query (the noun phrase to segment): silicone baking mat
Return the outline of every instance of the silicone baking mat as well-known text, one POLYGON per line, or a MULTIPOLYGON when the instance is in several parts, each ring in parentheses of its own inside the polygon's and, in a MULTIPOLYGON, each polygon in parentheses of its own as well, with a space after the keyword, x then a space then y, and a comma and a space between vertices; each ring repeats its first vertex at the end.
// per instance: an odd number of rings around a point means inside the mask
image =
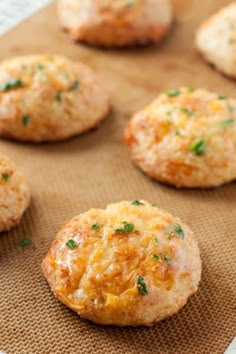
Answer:
POLYGON ((0 150, 15 160, 29 180, 32 192, 32 202, 20 225, 10 232, 1 234, 0 239, 0 350, 10 354, 77 354, 90 353, 94 354, 199 353, 223 353, 236 334, 236 188, 235 182, 213 190, 178 190, 155 182, 140 172, 131 162, 126 148, 123 143, 123 129, 133 113, 148 103, 163 89, 185 85, 193 87, 202 87, 236 97, 235 82, 227 79, 205 63, 194 49, 193 37, 197 24, 229 1, 218 0, 189 2, 175 0, 177 19, 172 31, 161 45, 131 50, 109 51, 75 44, 59 29, 54 4, 35 15, 0 39, 0 59, 21 54, 43 52, 66 54, 87 64, 96 70, 112 99, 112 113, 97 129, 81 136, 60 143, 32 145, 0 140, 0 150), (54 298, 41 272, 41 262, 61 224, 67 219, 92 207, 104 207, 109 203, 125 199, 130 200, 142 198, 157 204, 180 217, 193 228, 199 243, 203 264, 202 279, 198 293, 191 298, 179 314, 150 328, 121 328, 97 326, 84 321, 54 298), (32 238, 33 245, 23 249, 19 248, 19 241, 25 238, 32 238))

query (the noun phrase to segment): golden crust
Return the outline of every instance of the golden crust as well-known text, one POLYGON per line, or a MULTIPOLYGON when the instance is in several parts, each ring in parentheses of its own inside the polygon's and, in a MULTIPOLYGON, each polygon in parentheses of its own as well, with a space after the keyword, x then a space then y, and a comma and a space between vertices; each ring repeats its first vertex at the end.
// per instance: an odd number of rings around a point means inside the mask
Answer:
POLYGON ((222 72, 229 76, 236 78, 236 24, 236 4, 235 2, 223 8, 211 17, 200 26, 196 34, 196 46, 206 59, 218 69, 222 72))
POLYGON ((29 205, 30 201, 30 193, 29 188, 24 176, 18 171, 14 163, 11 161, 4 155, 0 153, 0 232, 7 231, 18 224, 24 212, 29 205))
POLYGON ((0 66, 0 135, 20 140, 36 142, 61 140, 86 131, 94 127, 108 114, 109 108, 108 98, 99 85, 95 76, 86 66, 63 56, 55 55, 33 55, 15 58, 4 61, 0 66), (13 87, 6 87, 10 84, 13 83, 13 87))
POLYGON ((43 261, 42 268, 45 276, 56 297, 84 318, 99 324, 125 326, 150 325, 174 314, 185 304, 189 296, 196 292, 201 275, 201 261, 197 244, 192 232, 180 219, 159 208, 144 201, 134 203, 126 201, 109 205, 105 209, 91 209, 67 222, 61 229, 51 246, 47 255, 43 261), (75 244, 75 248, 68 248, 67 243, 72 240, 75 244))
POLYGON ((178 90, 168 91, 162 94, 149 106, 135 115, 131 120, 125 132, 125 141, 129 147, 132 159, 140 168, 150 176, 160 181, 180 187, 214 187, 231 181, 236 178, 236 100, 204 90, 195 90, 183 88, 178 90))
POLYGON ((73 39, 92 44, 108 47, 120 47, 138 44, 144 44, 152 42, 157 42, 165 36, 169 29, 172 22, 172 12, 171 5, 169 0, 111 0, 98 0, 100 1, 88 0, 81 1, 75 0, 58 0, 58 10, 59 20, 61 24, 71 35, 73 39))

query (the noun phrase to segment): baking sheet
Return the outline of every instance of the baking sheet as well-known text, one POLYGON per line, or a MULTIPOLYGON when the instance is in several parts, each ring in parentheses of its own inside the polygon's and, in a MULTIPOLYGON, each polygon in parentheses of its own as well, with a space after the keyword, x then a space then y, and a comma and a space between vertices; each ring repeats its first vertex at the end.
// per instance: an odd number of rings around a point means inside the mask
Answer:
POLYGON ((42 52, 66 54, 91 66, 98 74, 111 97, 113 109, 111 114, 99 128, 87 134, 60 143, 34 145, 0 140, 0 150, 15 160, 29 180, 32 192, 32 202, 19 227, 0 236, 0 349, 10 354, 64 354, 91 353, 95 354, 196 353, 223 353, 236 333, 236 290, 236 184, 232 183, 217 189, 207 190, 178 190, 152 181, 131 163, 127 150, 123 143, 123 129, 133 113, 151 101, 161 90, 181 86, 202 87, 236 97, 235 82, 225 78, 205 63, 194 49, 193 37, 196 26, 205 18, 220 7, 230 2, 221 0, 187 1, 175 0, 177 19, 170 35, 161 45, 132 50, 108 51, 72 43, 66 34, 59 30, 55 12, 55 4, 48 7, 0 39, 0 59, 22 54, 42 52), (61 224, 69 218, 92 207, 104 207, 109 203, 125 199, 130 200, 142 198, 157 204, 182 218, 194 231, 199 242, 203 264, 202 279, 198 293, 191 298, 179 314, 150 328, 119 328, 98 326, 82 320, 78 316, 55 299, 45 281, 40 268, 41 262, 61 224), (34 244, 24 249, 19 249, 19 241, 24 238, 31 238, 34 244))

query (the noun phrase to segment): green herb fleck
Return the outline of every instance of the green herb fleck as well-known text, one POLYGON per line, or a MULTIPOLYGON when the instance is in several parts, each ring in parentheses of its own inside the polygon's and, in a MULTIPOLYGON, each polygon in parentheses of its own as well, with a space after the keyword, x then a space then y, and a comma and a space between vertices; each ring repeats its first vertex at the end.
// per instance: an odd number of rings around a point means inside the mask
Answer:
POLYGON ((26 126, 29 124, 30 118, 29 116, 23 116, 22 119, 22 123, 25 127, 26 126))
POLYGON ((220 124, 222 128, 223 127, 224 127, 230 124, 234 123, 234 119, 230 119, 232 118, 228 119, 224 121, 220 124))
POLYGON ((165 255, 163 257, 164 261, 168 262, 166 263, 171 263, 172 261, 172 259, 165 255))
POLYGON ((19 246, 22 248, 24 248, 32 244, 32 240, 29 238, 25 238, 27 239, 23 239, 19 242, 19 246))
POLYGON ((228 97, 224 95, 218 95, 218 99, 221 100, 226 100, 228 97))
POLYGON ((175 97, 180 95, 182 93, 178 90, 168 90, 164 92, 168 97, 175 97))
POLYGON ((200 156, 204 154, 205 150, 205 141, 204 139, 200 139, 191 144, 190 148, 190 152, 191 151, 195 153, 195 155, 200 156))
POLYGON ((183 238, 184 240, 184 232, 180 225, 178 224, 174 224, 173 228, 169 229, 168 228, 165 232, 164 230, 164 235, 169 236, 173 235, 174 233, 178 233, 178 234, 182 240, 183 238))
POLYGON ((154 254, 152 256, 153 259, 158 261, 160 258, 158 255, 154 254))
POLYGON ((23 83, 21 79, 14 79, 10 81, 9 81, 6 83, 0 86, 0 91, 4 91, 3 92, 10 90, 12 88, 20 87, 24 84, 23 83))
POLYGON ((67 73, 62 73, 62 75, 65 79, 69 80, 70 79, 70 75, 67 73))
POLYGON ((130 204, 138 206, 142 206, 145 204, 143 203, 138 200, 135 200, 130 204))
POLYGON ((183 238, 184 240, 185 235, 183 230, 181 226, 178 224, 174 224, 174 228, 175 232, 177 232, 182 240, 183 238))
POLYGON ((42 80, 45 81, 47 81, 47 77, 44 71, 44 66, 42 65, 37 65, 36 70, 36 72, 40 75, 42 80))
POLYGON ((158 238, 156 238, 152 241, 154 241, 154 243, 159 244, 159 242, 158 238))
POLYGON ((77 245, 74 240, 70 239, 66 244, 69 248, 73 249, 77 248, 77 245))
POLYGON ((186 107, 180 107, 180 111, 186 114, 188 117, 192 117, 194 114, 194 112, 190 110, 186 107))
POLYGON ((71 90, 77 90, 79 88, 80 82, 79 80, 75 80, 70 87, 71 90))
POLYGON ((179 130, 177 130, 176 132, 175 130, 175 135, 178 136, 182 135, 181 134, 179 130))
POLYGON ((194 90, 192 87, 188 87, 187 90, 190 94, 191 93, 195 91, 194 90))
POLYGON ((94 224, 93 223, 92 228, 94 230, 98 230, 100 228, 100 224, 98 222, 94 224))
POLYGON ((136 4, 133 2, 129 2, 126 4, 127 5, 125 6, 130 8, 134 6, 136 4))
POLYGON ((174 231, 171 229, 166 230, 164 231, 164 235, 168 236, 172 235, 174 231))
POLYGON ((138 276, 137 283, 137 289, 139 293, 139 294, 143 296, 148 294, 148 292, 146 284, 143 277, 142 276, 138 276))
POLYGON ((152 206, 154 207, 158 207, 157 204, 153 203, 152 206))
POLYGON ((7 173, 2 173, 2 179, 6 182, 8 182, 9 178, 9 174, 7 173))
POLYGON ((58 102, 61 102, 62 100, 61 91, 59 90, 57 91, 56 92, 55 97, 58 102))
POLYGON ((132 232, 134 228, 134 225, 130 223, 128 223, 124 225, 124 228, 125 232, 132 232))
POLYGON ((129 233, 133 231, 134 229, 134 224, 129 223, 125 222, 123 222, 124 226, 124 228, 122 229, 115 229, 115 232, 118 233, 129 233))

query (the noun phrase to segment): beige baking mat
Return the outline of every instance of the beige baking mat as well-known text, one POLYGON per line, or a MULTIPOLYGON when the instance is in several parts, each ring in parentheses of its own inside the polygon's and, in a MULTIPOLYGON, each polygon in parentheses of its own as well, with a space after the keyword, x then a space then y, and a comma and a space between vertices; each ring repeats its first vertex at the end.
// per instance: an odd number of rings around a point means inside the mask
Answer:
POLYGON ((219 189, 207 190, 178 190, 156 183, 144 175, 132 165, 122 139, 124 127, 133 113, 152 100, 161 89, 183 86, 203 87, 236 97, 236 83, 225 78, 203 62, 194 49, 193 40, 194 30, 200 21, 228 1, 193 1, 191 8, 188 1, 176 1, 178 18, 171 34, 160 46, 126 51, 106 51, 73 44, 66 35, 58 29, 54 5, 44 10, 0 39, 0 59, 18 54, 48 51, 67 54, 88 64, 97 71, 112 98, 113 112, 99 128, 87 134, 61 143, 34 145, 0 141, 0 149, 16 161, 28 178, 32 189, 33 200, 19 227, 0 236, 0 350, 12 354, 113 354, 178 353, 190 354, 199 353, 223 353, 236 333, 236 184, 232 183, 219 189), (53 297, 41 272, 40 264, 61 224, 67 219, 92 207, 104 207, 109 203, 125 199, 138 199, 142 198, 157 204, 179 216, 192 227, 199 242, 203 263, 203 274, 199 291, 177 315, 150 328, 124 328, 100 327, 82 320, 53 297), (33 245, 20 250, 19 240, 32 237, 33 245))

